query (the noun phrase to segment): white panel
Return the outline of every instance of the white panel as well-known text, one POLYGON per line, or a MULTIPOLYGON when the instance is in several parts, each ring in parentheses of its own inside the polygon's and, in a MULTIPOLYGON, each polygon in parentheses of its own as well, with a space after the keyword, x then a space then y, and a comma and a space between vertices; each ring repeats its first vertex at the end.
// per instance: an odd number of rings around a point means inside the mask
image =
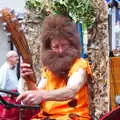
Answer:
POLYGON ((115 34, 115 19, 116 15, 115 17, 116 10, 115 6, 112 10, 112 50, 116 49, 116 45, 115 34))
POLYGON ((25 2, 27 0, 0 0, 0 9, 7 8, 11 8, 15 10, 17 12, 22 12, 23 14, 24 10, 25 2))
POLYGON ((10 49, 10 44, 8 43, 9 39, 7 35, 6 36, 6 32, 3 31, 2 27, 2 23, 0 23, 0 66, 4 63, 6 58, 6 54, 10 49))

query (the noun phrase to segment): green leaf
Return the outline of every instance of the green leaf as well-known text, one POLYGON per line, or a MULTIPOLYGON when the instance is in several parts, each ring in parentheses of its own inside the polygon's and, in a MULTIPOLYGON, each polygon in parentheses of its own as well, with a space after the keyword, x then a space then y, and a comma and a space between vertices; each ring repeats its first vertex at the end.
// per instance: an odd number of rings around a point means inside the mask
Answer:
POLYGON ((94 23, 95 17, 96 14, 91 0, 48 0, 48 2, 47 6, 44 0, 27 0, 26 4, 27 8, 36 10, 40 10, 42 6, 45 12, 46 10, 46 13, 48 9, 53 12, 51 14, 55 13, 56 14, 60 14, 69 15, 75 22, 80 23, 84 23, 88 26, 92 25, 94 23))

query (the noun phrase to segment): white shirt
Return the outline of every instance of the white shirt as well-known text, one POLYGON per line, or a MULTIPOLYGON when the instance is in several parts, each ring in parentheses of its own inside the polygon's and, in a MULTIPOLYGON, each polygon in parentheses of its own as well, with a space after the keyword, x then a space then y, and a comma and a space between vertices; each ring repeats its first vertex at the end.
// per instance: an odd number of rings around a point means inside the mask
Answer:
POLYGON ((0 71, 0 89, 13 90, 17 90, 18 82, 17 73, 16 75, 16 70, 15 69, 11 69, 8 64, 9 63, 5 63, 1 66, 0 71))

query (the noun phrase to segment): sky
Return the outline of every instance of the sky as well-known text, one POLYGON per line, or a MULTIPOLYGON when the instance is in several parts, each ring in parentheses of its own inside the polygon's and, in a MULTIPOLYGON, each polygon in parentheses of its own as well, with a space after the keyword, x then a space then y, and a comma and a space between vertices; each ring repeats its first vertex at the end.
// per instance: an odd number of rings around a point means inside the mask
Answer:
POLYGON ((4 8, 10 8, 15 10, 16 12, 23 13, 24 11, 25 1, 27 0, 0 0, 0 10, 4 8))

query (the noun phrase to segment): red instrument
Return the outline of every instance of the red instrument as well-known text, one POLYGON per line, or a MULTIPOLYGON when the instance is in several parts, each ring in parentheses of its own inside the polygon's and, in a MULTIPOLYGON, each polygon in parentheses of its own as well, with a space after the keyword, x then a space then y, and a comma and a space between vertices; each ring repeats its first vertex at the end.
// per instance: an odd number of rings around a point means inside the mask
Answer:
POLYGON ((120 120, 120 106, 118 107, 106 114, 101 118, 98 120, 120 120))

